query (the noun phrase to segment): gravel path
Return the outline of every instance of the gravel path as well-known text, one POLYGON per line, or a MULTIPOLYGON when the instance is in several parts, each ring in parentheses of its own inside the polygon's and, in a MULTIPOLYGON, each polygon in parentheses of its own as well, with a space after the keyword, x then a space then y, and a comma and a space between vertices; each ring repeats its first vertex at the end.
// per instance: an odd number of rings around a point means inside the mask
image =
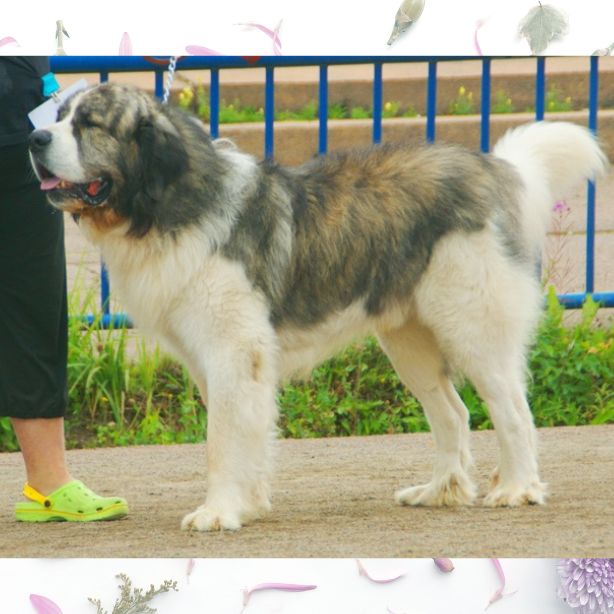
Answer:
MULTIPOLYGON (((235 533, 196 534, 179 530, 181 517, 201 502, 205 488, 205 444, 69 451, 72 472, 102 494, 126 495, 132 509, 128 518, 111 523, 31 525, 13 522, 12 507, 18 497, 24 476, 20 454, 0 454, 2 485, 0 496, 0 557, 418 557, 442 555, 460 557, 518 557, 611 556, 614 551, 614 526, 610 518, 614 504, 614 426, 541 429, 542 478, 550 483, 551 497, 548 506, 513 509, 464 508, 458 509, 400 508, 391 499, 395 489, 427 480, 433 449, 430 434, 416 434, 317 440, 281 440, 273 489, 273 510, 268 517, 235 533)), ((495 463, 496 443, 493 431, 472 433, 479 490, 484 495, 488 474, 495 463)))

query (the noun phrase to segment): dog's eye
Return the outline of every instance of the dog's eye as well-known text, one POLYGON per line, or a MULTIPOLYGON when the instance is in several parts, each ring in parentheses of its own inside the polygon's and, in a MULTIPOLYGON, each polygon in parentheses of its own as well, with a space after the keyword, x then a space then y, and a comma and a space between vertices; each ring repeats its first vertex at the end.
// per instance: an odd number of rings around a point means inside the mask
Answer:
POLYGON ((91 113, 82 113, 79 117, 79 123, 81 127, 86 128, 98 128, 102 127, 101 119, 97 114, 91 113))
POLYGON ((100 125, 96 120, 89 116, 84 116, 81 121, 81 125, 85 128, 93 128, 100 127, 100 125))

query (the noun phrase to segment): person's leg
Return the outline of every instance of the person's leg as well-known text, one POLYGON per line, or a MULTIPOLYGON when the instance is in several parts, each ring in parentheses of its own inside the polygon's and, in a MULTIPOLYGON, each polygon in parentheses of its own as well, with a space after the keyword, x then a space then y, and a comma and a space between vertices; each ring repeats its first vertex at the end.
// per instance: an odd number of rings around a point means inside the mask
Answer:
POLYGON ((66 283, 66 270, 64 252, 63 215, 48 205, 37 183, 32 183, 26 145, 0 149, 0 416, 9 416, 23 455, 27 480, 24 492, 27 501, 17 502, 15 509, 17 519, 25 521, 71 520, 83 521, 119 518, 128 512, 124 499, 100 497, 70 475, 65 458, 64 413, 67 406, 67 349, 68 345, 66 283))
POLYGON ((42 494, 46 495, 72 480, 67 468, 65 455, 64 426, 64 418, 44 418, 26 419, 12 418, 11 422, 22 453, 25 465, 28 484, 42 494))

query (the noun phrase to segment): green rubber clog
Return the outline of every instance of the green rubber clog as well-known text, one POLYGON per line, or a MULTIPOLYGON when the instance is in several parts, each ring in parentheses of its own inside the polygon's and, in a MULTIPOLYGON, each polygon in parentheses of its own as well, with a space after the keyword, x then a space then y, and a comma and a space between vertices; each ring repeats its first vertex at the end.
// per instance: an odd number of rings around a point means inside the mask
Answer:
POLYGON ((26 522, 69 521, 83 522, 120 519, 128 514, 128 504, 123 498, 115 497, 101 497, 92 491, 80 481, 74 480, 62 486, 47 496, 40 493, 26 483, 23 490, 23 495, 31 501, 18 502, 15 506, 15 514, 16 520, 26 522))

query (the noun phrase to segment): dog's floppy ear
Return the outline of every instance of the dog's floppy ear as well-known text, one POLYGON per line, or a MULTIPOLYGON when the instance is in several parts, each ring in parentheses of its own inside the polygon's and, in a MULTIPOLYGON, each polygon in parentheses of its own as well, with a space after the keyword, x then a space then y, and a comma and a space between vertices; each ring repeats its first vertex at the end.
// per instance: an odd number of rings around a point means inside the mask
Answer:
POLYGON ((131 220, 130 233, 135 236, 142 236, 146 234, 160 215, 164 202, 164 192, 188 170, 188 154, 180 136, 171 122, 162 114, 153 113, 140 119, 134 136, 138 149, 136 167, 129 199, 124 204, 131 220))
POLYGON ((184 145, 179 135, 169 120, 162 115, 141 118, 137 131, 137 141, 140 152, 140 159, 142 188, 150 199, 157 201, 162 197, 164 190, 187 170, 188 164, 188 156, 184 145))

